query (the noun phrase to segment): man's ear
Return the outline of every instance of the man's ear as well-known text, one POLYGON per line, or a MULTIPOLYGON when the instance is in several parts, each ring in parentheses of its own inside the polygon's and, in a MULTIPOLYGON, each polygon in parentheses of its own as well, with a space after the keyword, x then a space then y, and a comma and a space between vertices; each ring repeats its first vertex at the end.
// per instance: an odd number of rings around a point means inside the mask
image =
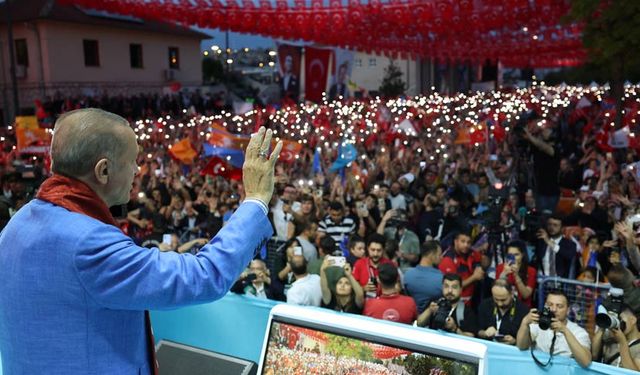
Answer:
POLYGON ((108 170, 109 163, 108 159, 104 158, 101 158, 96 164, 94 168, 94 176, 99 184, 105 185, 108 183, 109 175, 109 168, 108 170))

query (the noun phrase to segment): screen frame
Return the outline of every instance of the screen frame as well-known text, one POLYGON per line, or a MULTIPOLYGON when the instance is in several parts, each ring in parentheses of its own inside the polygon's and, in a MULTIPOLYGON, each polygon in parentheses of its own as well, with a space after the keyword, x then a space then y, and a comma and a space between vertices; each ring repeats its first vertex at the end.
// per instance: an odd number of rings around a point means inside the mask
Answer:
POLYGON ((257 373, 262 375, 267 353, 269 339, 274 322, 296 325, 305 328, 318 330, 331 334, 335 334, 379 344, 410 350, 418 354, 432 355, 477 365, 477 375, 483 375, 488 374, 487 347, 481 343, 431 331, 427 329, 368 317, 342 313, 320 308, 280 304, 272 309, 268 320, 257 373))

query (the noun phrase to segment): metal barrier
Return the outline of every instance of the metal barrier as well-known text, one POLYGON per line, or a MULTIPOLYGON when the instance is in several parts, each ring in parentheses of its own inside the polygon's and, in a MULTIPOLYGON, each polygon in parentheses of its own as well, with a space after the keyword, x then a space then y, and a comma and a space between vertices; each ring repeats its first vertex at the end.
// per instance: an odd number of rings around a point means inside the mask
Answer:
POLYGON ((543 277, 538 279, 538 309, 542 310, 547 295, 550 290, 561 290, 566 294, 569 300, 569 309, 568 318, 572 321, 584 328, 592 335, 595 329, 595 317, 597 307, 607 295, 610 285, 598 283, 599 284, 582 282, 575 280, 556 277, 543 277))

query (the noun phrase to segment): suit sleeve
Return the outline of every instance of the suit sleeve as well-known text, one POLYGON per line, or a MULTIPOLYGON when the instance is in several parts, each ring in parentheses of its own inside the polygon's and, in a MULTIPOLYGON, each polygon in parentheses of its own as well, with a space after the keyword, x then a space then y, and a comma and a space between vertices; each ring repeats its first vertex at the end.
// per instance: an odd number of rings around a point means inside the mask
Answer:
POLYGON ((132 240, 113 226, 100 226, 88 232, 77 246, 78 250, 75 256, 75 266, 78 278, 89 296, 98 304, 108 308, 129 310, 168 309, 193 304, 209 302, 224 296, 254 255, 270 237, 273 231, 266 217, 258 205, 244 202, 238 209, 228 222, 210 242, 202 248, 197 255, 160 252, 157 248, 149 249, 136 246, 132 240))

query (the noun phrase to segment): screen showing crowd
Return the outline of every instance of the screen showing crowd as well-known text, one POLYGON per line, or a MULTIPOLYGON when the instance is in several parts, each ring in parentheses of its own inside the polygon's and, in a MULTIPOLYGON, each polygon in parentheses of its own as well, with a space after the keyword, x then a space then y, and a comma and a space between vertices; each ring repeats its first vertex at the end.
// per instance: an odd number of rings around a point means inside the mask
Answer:
POLYGON ((272 321, 263 368, 263 374, 338 374, 342 375, 353 374, 365 374, 382 375, 393 374, 462 375, 479 373, 477 364, 463 361, 381 344, 286 323, 272 321))

